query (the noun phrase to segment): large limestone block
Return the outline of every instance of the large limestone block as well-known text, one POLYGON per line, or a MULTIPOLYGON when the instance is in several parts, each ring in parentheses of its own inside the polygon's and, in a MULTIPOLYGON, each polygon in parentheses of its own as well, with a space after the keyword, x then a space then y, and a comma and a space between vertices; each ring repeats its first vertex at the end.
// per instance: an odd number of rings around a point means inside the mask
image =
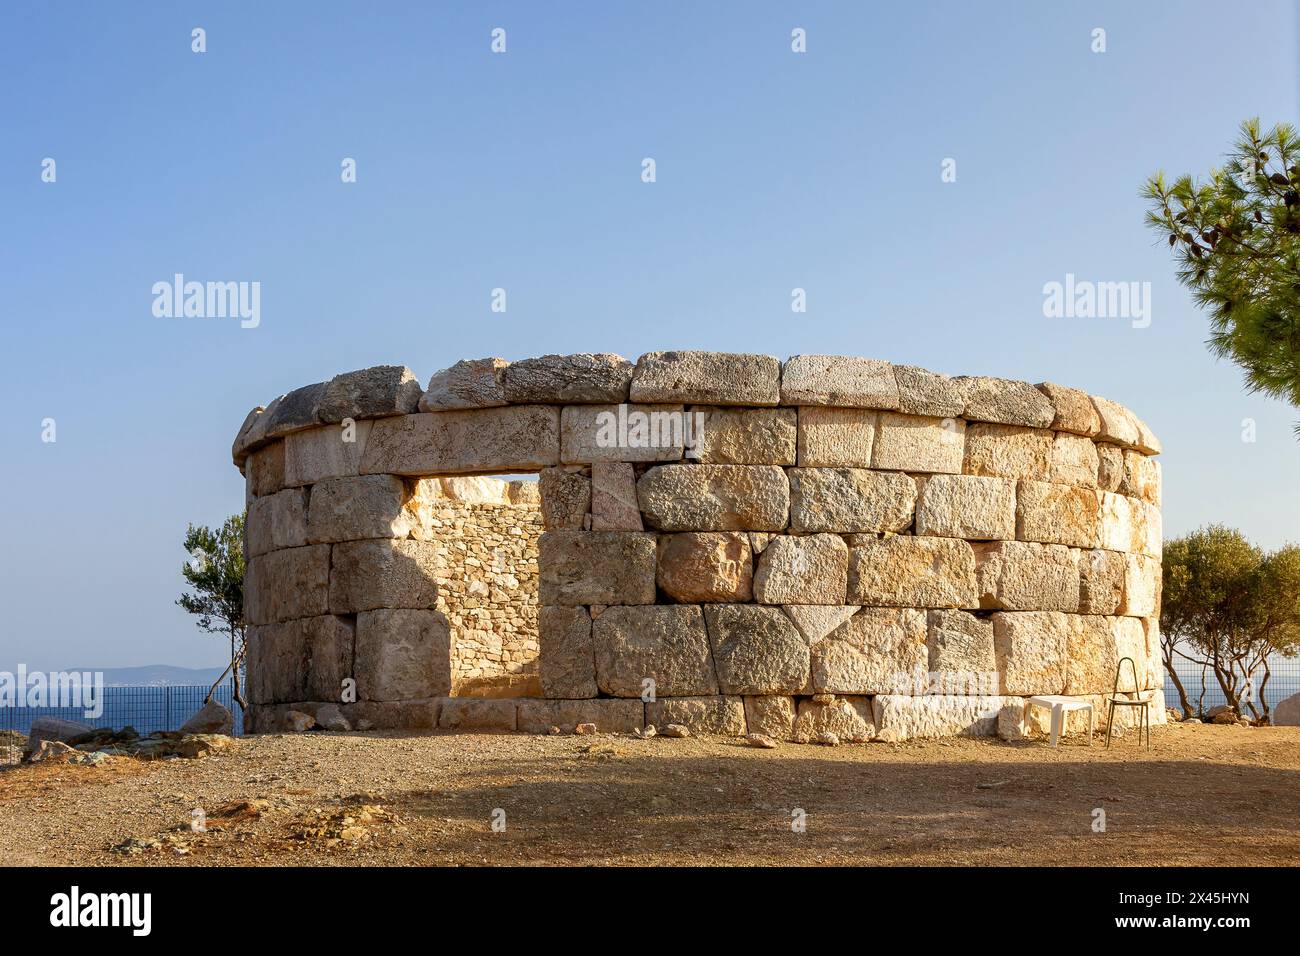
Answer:
POLYGON ((1098 492, 1099 502, 1097 544, 1104 549, 1122 552, 1137 550, 1134 546, 1137 531, 1135 527, 1131 500, 1124 495, 1108 492, 1098 492))
POLYGON ((248 488, 252 495, 258 497, 276 493, 284 487, 285 465, 285 442, 276 441, 250 454, 244 462, 244 467, 248 488))
POLYGON ((354 624, 349 620, 329 615, 321 615, 274 624, 249 627, 247 638, 247 686, 250 703, 259 704, 309 700, 338 701, 342 699, 344 679, 351 677, 354 648, 354 624))
POLYGON ((1161 564, 1160 559, 1145 555, 1129 554, 1126 560, 1127 564, 1125 576, 1124 598, 1120 611, 1122 615, 1141 617, 1156 615, 1159 611, 1161 586, 1161 564))
POLYGON ((1004 425, 978 423, 967 426, 963 472, 973 475, 1040 480, 1047 478, 1050 474, 1053 439, 1052 431, 1004 425))
POLYGON ((899 410, 909 414, 946 418, 960 417, 965 409, 965 391, 948 376, 913 366, 896 366, 894 372, 899 391, 899 410))
POLYGON ((1162 446, 1159 440, 1147 425, 1141 419, 1134 416, 1139 436, 1136 444, 1137 450, 1146 455, 1157 455, 1161 453, 1162 446))
POLYGON ((1100 419, 1089 395, 1083 391, 1051 383, 1040 383, 1035 387, 1047 397, 1054 410, 1054 417, 1050 427, 1054 430, 1092 438, 1100 432, 1100 419))
POLYGON ((1017 538, 1021 540, 1065 545, 1081 548, 1092 548, 1098 543, 1099 501, 1097 492, 1092 489, 1036 481, 1020 480, 1017 486, 1017 538))
POLYGON ((436 697, 424 700, 374 701, 361 700, 341 706, 342 716, 355 728, 373 730, 431 731, 437 729, 440 710, 444 698, 436 697))
POLYGON ((1098 471, 1097 486, 1100 491, 1118 491, 1124 479, 1124 472, 1123 449, 1116 445, 1108 443, 1097 443, 1096 448, 1098 455, 1098 471))
POLYGON ((960 610, 932 610, 927 613, 928 639, 928 662, 930 680, 945 694, 960 695, 997 692, 997 666, 994 648, 994 633, 992 621, 960 610))
POLYGON ((928 477, 923 483, 916 505, 916 534, 982 540, 1012 539, 1015 535, 1015 482, 1009 479, 968 475, 937 474, 928 477))
POLYGON ((325 392, 328 383, 322 382, 295 389, 271 404, 259 418, 258 425, 265 421, 263 436, 268 439, 282 437, 291 433, 312 427, 321 423, 318 413, 319 403, 325 392))
POLYGON ((704 617, 699 607, 683 605, 652 605, 640 607, 609 607, 594 620, 592 633, 598 686, 602 693, 618 697, 643 697, 651 687, 655 696, 691 696, 717 694, 718 689, 704 617))
POLYGON ((440 729, 485 732, 516 732, 518 702, 508 699, 494 699, 449 697, 442 699, 437 723, 440 729))
POLYGON ((821 734, 834 734, 841 742, 854 743, 864 743, 870 741, 876 734, 871 698, 863 696, 836 696, 829 700, 806 699, 799 701, 794 730, 794 740, 801 742, 813 741, 821 734))
POLYGON ((796 461, 799 413, 794 409, 742 409, 719 407, 696 407, 691 410, 699 429, 698 440, 688 456, 709 464, 745 464, 794 465, 796 461))
POLYGON ((915 480, 904 474, 876 472, 864 469, 838 468, 799 468, 789 470, 790 506, 790 531, 797 533, 843 532, 894 532, 904 530, 912 524, 917 491, 915 480))
MULTIPOLYGON (((1114 685, 1116 666, 1119 659, 1116 646, 1116 631, 1112 618, 1089 615, 1071 615, 1068 619, 1066 684, 1064 693, 1071 696, 1109 693, 1114 685)), ((1144 672, 1145 657, 1140 661, 1135 661, 1140 675, 1144 672)), ((1133 620, 1141 635, 1141 621, 1133 620)))
POLYGON ((424 393, 419 402, 419 410, 425 412, 502 406, 507 404, 502 384, 502 373, 509 363, 504 359, 496 357, 459 361, 449 368, 439 371, 432 376, 424 393))
POLYGON ((1095 549, 1080 551, 1077 556, 1080 583, 1078 611, 1083 614, 1112 615, 1117 613, 1123 601, 1124 587, 1128 564, 1126 555, 1113 551, 1095 549))
POLYGON ((846 622, 814 645, 811 650, 812 690, 819 694, 872 694, 911 689, 915 685, 918 673, 924 674, 928 662, 926 616, 923 610, 864 607, 846 622))
POLYGON ((266 408, 260 405, 255 407, 248 413, 237 434, 232 446, 232 460, 236 467, 242 469, 247 457, 256 447, 251 438, 255 425, 266 408))
POLYGON ((780 402, 780 362, 772 356, 694 351, 647 352, 638 359, 633 375, 630 391, 630 401, 639 403, 678 402, 703 404, 775 406, 780 402))
POLYGON ((973 608, 978 606, 974 553, 970 544, 960 539, 895 535, 878 539, 864 534, 851 540, 848 591, 848 602, 877 607, 973 608))
POLYGON ((594 724, 598 733, 633 733, 644 728, 644 704, 639 700, 616 699, 554 700, 522 699, 518 701, 518 732, 544 734, 557 726, 562 733, 573 734, 579 724, 594 724))
POLYGON ((704 613, 720 690, 724 694, 763 695, 800 693, 807 689, 809 681, 809 644, 779 608, 730 604, 706 606, 704 613))
POLYGON ((747 732, 761 734, 780 740, 789 740, 793 736, 796 713, 794 697, 786 696, 752 696, 744 698, 744 710, 747 732))
POLYGON ((592 622, 587 608, 544 606, 539 609, 538 627, 539 639, 539 674, 542 693, 549 698, 595 698, 598 693, 595 674, 595 661, 592 637, 592 622))
POLYGON ((591 504, 592 520, 591 528, 595 531, 643 531, 643 526, 636 493, 636 480, 632 464, 624 462, 597 462, 592 464, 592 500, 591 504))
POLYGON ((358 696, 363 699, 379 701, 421 699, 449 695, 451 691, 451 643, 449 626, 446 617, 436 610, 384 608, 360 612, 356 625, 356 675, 358 696))
POLYGON ((960 473, 962 469, 966 422, 960 419, 944 419, 881 411, 872 450, 872 467, 879 469, 932 473, 960 473))
POLYGON ((1082 436, 1058 432, 1053 440, 1048 475, 1048 481, 1091 488, 1096 488, 1099 463, 1096 445, 1091 439, 1082 436))
POLYGON ((1123 453, 1123 470, 1117 490, 1122 494, 1143 500, 1158 506, 1161 499, 1161 467, 1158 461, 1137 451, 1125 449, 1123 453))
POLYGON ((647 523, 652 527, 665 531, 779 531, 785 528, 790 508, 790 484, 783 469, 776 466, 748 465, 701 465, 665 465, 652 468, 643 475, 637 486, 640 508, 647 523))
POLYGON ((1029 383, 984 376, 973 376, 954 379, 964 390, 966 401, 963 416, 969 420, 1041 428, 1050 427, 1055 417, 1055 410, 1049 398, 1029 383))
POLYGON ((1049 611, 1026 611, 1022 612, 997 612, 993 616, 995 652, 1002 679, 1003 693, 1019 696, 1062 694, 1066 680, 1067 644, 1071 629, 1070 616, 1061 612, 1049 611))
POLYGON ((841 605, 845 603, 848 569, 848 549, 843 539, 835 534, 816 534, 807 536, 776 536, 759 556, 754 582, 754 599, 761 604, 841 605))
POLYGON ((362 459, 360 472, 421 476, 430 474, 491 473, 533 471, 559 463, 559 410, 555 407, 522 405, 508 407, 415 414, 375 420, 362 459))
POLYGON ((686 415, 681 405, 570 405, 563 409, 561 415, 561 461, 567 464, 583 464, 602 461, 646 462, 676 461, 684 457, 686 440, 694 441, 694 433, 687 435, 688 429, 694 428, 696 420, 686 415))
POLYGON ((878 695, 873 700, 873 717, 878 738, 895 741, 960 736, 994 736, 998 730, 999 715, 1006 707, 1018 705, 1015 699, 1002 696, 922 696, 878 695))
POLYGON ((1136 535, 1134 542, 1134 550, 1151 557, 1161 558, 1163 550, 1162 517, 1159 507, 1150 503, 1135 499, 1130 500, 1136 535))
POLYGON ((355 613, 382 608, 434 608, 437 599, 438 547, 433 542, 405 539, 369 539, 342 542, 332 546, 332 563, 329 573, 329 608, 335 614, 355 613))
POLYGON ((782 404, 813 406, 817 405, 895 410, 899 408, 899 390, 892 366, 887 362, 875 359, 820 355, 796 355, 787 360, 782 370, 780 395, 782 404))
POLYGON ((1100 418, 1100 429, 1097 437, 1099 441, 1112 442, 1127 448, 1137 448, 1141 435, 1136 416, 1127 408, 1108 399, 1092 395, 1092 400, 1100 418))
POLYGON ((1280 701, 1273 707, 1270 717, 1270 721, 1273 726, 1300 726, 1300 693, 1296 693, 1280 701))
POLYGON ((339 423, 348 418, 356 420, 414 413, 417 409, 422 392, 418 379, 410 369, 404 366, 389 365, 369 368, 337 375, 328 382, 317 404, 317 418, 324 423, 339 423))
POLYGON ((658 545, 657 584, 674 601, 683 603, 747 602, 752 599, 753 563, 748 537, 744 532, 688 532, 661 536, 658 545))
POLYGON ((1062 545, 1050 545, 1012 541, 974 545, 980 608, 1000 610, 1048 610, 1074 612, 1079 609, 1080 589, 1080 576, 1077 553, 1062 545))
POLYGON ((245 612, 249 624, 259 625, 325 614, 329 609, 330 547, 317 545, 274 551, 248 559, 245 581, 245 612))
POLYGON ((315 483, 328 478, 358 475, 374 422, 366 419, 350 426, 332 425, 300 431, 286 437, 284 441, 284 485, 294 487, 315 483))
POLYGON ((506 400, 514 404, 621 403, 627 400, 633 365, 627 359, 612 353, 581 353, 570 355, 549 355, 517 361, 506 366, 502 371, 502 385, 506 400))
POLYGON ((306 495, 301 488, 292 488, 253 500, 248 506, 245 532, 248 556, 255 556, 279 549, 299 547, 308 543, 306 495))
POLYGON ((860 605, 829 606, 825 605, 783 605, 782 609, 811 646, 833 631, 850 618, 860 609, 860 605))
POLYGON ((684 726, 692 733, 698 735, 743 736, 746 732, 745 710, 742 698, 717 696, 693 696, 673 698, 660 698, 645 705, 646 723, 661 728, 673 723, 684 726))
POLYGON ((562 529, 581 530, 589 519, 591 503, 591 477, 582 471, 558 467, 552 467, 541 470, 539 477, 542 516, 544 528, 549 531, 562 529))
POLYGON ((542 533, 539 543, 540 602, 544 605, 653 604, 655 599, 656 548, 655 535, 632 532, 586 532, 559 530, 542 533))
POLYGON ((406 507, 408 497, 402 479, 387 475, 367 475, 323 480, 312 487, 306 527, 307 540, 313 543, 335 542, 368 538, 404 538, 413 530, 416 520, 415 513, 406 507))
MULTIPOLYGON (((1148 621, 1132 617, 1114 617, 1106 619, 1112 630, 1117 661, 1127 657, 1133 659, 1138 681, 1137 690, 1146 690, 1161 686, 1163 682, 1163 664, 1160 654, 1158 633, 1154 649, 1149 644, 1147 630, 1148 621)), ((1120 686, 1121 690, 1133 689, 1128 665, 1124 665, 1122 680, 1120 686)), ((1114 685, 1112 673, 1111 680, 1103 689, 1109 693, 1114 685)), ((1154 619, 1157 626, 1159 619, 1154 619)))
POLYGON ((536 510, 540 509, 541 503, 540 484, 539 480, 517 479, 506 483, 506 499, 510 504, 528 506, 536 510))
POLYGON ((798 409, 798 464, 802 467, 840 467, 869 468, 878 412, 862 409, 809 406, 798 409))

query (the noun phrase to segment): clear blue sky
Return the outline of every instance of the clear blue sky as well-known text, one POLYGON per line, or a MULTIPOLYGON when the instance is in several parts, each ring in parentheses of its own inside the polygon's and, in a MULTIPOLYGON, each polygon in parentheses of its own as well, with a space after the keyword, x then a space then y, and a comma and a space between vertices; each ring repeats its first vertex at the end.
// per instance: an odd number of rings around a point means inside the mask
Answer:
POLYGON ((406 363, 422 378, 462 357, 679 348, 874 356, 946 371, 1065 382, 1131 405, 1164 440, 1166 534, 1222 520, 1269 547, 1299 539, 1297 411, 1243 392, 1239 370, 1205 354, 1206 321, 1176 282, 1166 247, 1143 227, 1139 185, 1152 170, 1203 172, 1221 159, 1243 117, 1296 121, 1298 28, 1295 3, 676 3, 426 4, 258 3, 6 4, 0 14, 0 279, 4 305, 4 474, 0 668, 216 663, 222 646, 175 606, 186 521, 214 523, 243 506, 243 481, 229 462, 229 443, 248 409, 290 388, 371 364, 406 363), (261 327, 241 330, 236 320, 154 318, 150 287, 179 271, 193 279, 261 282, 261 327), (1091 280, 1152 282, 1152 325, 1139 331, 1122 319, 1044 319, 1042 286, 1069 273, 1091 280), (791 288, 807 289, 808 314, 791 315, 791 288), (493 287, 508 290, 508 313, 488 311, 493 287), (808 53, 790 52, 791 28, 807 29, 808 53), (358 183, 340 183, 342 158, 357 159, 358 183), (191 53, 190 30, 206 28, 208 53, 191 53), (492 28, 507 30, 507 53, 489 52, 492 28), (1092 28, 1107 30, 1107 53, 1090 52, 1092 28), (640 182, 642 158, 657 160, 657 183, 640 182), (57 160, 57 183, 40 182, 43 158, 57 160), (1241 442, 1241 419, 1256 419, 1257 442, 1241 442), (957 182, 940 182, 940 162, 956 159, 957 182), (57 420, 57 443, 40 441, 44 418, 57 420))

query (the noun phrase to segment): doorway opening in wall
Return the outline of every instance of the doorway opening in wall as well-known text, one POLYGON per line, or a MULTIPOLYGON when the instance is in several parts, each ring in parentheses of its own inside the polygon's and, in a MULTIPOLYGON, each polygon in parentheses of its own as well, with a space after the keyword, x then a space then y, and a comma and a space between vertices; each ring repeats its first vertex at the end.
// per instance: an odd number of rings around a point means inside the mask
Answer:
POLYGON ((451 696, 496 698, 540 696, 538 669, 538 543, 543 528, 537 475, 468 475, 430 479, 426 483, 427 531, 437 547, 437 609, 445 615, 450 630, 451 696))

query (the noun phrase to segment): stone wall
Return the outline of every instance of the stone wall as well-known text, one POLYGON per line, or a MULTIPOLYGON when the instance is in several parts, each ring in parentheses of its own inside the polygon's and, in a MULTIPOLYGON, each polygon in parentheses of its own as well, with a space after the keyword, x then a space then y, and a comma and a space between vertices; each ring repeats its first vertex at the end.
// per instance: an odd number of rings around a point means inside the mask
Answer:
MULTIPOLYGON (((1153 720, 1163 721, 1157 625, 1160 577, 1159 442, 1124 406, 1074 389, 983 377, 954 378, 872 359, 660 351, 632 363, 611 354, 461 362, 433 376, 425 391, 405 367, 370 368, 288 393, 249 414, 232 451, 249 485, 250 724, 258 730, 316 721, 412 729, 563 730, 588 721, 614 732, 679 722, 701 732, 759 732, 802 741, 830 734, 842 740, 1026 732, 1025 697, 1065 693, 1101 704, 1121 656, 1135 659, 1138 689, 1154 697, 1153 720), (534 666, 527 616, 483 639, 470 589, 437 577, 453 551, 474 568, 536 503, 448 505, 446 476, 531 472, 541 479, 516 497, 539 492, 543 533, 536 550, 539 658, 534 666), (356 678, 357 700, 340 700, 337 686, 356 678), (522 698, 482 699, 479 694, 524 693, 522 698)), ((494 562, 479 587, 514 608, 504 581, 534 581, 527 543, 494 562)))

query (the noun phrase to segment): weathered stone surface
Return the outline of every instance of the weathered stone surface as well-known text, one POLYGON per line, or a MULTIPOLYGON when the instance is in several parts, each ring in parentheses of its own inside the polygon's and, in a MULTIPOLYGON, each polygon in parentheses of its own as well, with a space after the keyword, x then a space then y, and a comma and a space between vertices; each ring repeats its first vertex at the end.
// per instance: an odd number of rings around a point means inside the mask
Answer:
POLYGON ((265 417, 264 437, 268 439, 279 437, 320 424, 320 420, 317 413, 320 401, 324 394, 328 383, 322 382, 297 388, 283 396, 263 413, 265 417))
POLYGON ((236 467, 242 467, 249 454, 255 447, 251 439, 252 432, 258 419, 266 409, 259 405, 250 410, 240 428, 232 445, 232 460, 236 467))
POLYGON ((908 475, 847 468, 799 468, 789 470, 790 506, 790 531, 797 533, 841 532, 890 532, 903 530, 911 525, 917 493, 916 484, 908 475))
POLYGON ((964 391, 966 400, 963 416, 969 420, 1041 428, 1050 427, 1055 417, 1055 410, 1051 401, 1030 383, 984 376, 971 376, 954 379, 964 391))
POLYGON ((424 393, 419 402, 419 410, 423 412, 503 406, 507 403, 502 384, 502 373, 509 363, 501 357, 459 361, 449 368, 439 371, 432 376, 424 393))
POLYGON ((931 473, 958 473, 962 471, 964 441, 966 422, 960 419, 943 419, 888 412, 880 412, 872 453, 872 468, 931 473))
POLYGON ((1148 455, 1159 455, 1163 449, 1161 443, 1144 421, 1133 415, 1138 431, 1138 439, 1136 443, 1137 450, 1148 455))
POLYGON ((356 625, 356 675, 358 696, 363 699, 384 701, 418 699, 449 695, 451 691, 451 640, 447 617, 435 610, 401 609, 385 608, 360 612, 356 625))
POLYGON ((1107 443, 1097 443, 1096 448, 1099 460, 1097 485, 1100 491, 1117 491, 1123 481, 1124 472, 1123 451, 1119 446, 1107 443))
POLYGON ((899 389, 892 366, 887 362, 875 359, 821 355, 795 355, 787 361, 782 370, 780 394, 782 405, 820 405, 895 410, 899 408, 899 389))
POLYGON ((909 414, 946 418, 960 417, 965 406, 965 390, 947 376, 914 366, 895 366, 894 372, 899 391, 899 410, 909 414))
MULTIPOLYGON (((1138 683, 1137 690, 1145 690, 1161 686, 1163 682, 1163 666, 1158 645, 1158 632, 1156 636, 1157 643, 1153 654, 1148 645, 1146 621, 1132 617, 1106 617, 1112 632, 1117 662, 1128 656, 1134 661, 1138 683)), ((1120 685, 1121 691, 1131 689, 1129 669, 1124 665, 1124 678, 1120 685)), ((1113 671, 1103 687, 1103 692, 1110 693, 1114 685, 1113 671)))
POLYGON ((1099 441, 1107 441, 1126 447, 1138 447, 1141 435, 1136 417, 1125 407, 1108 399, 1092 395, 1092 400, 1100 418, 1100 428, 1097 437, 1099 441))
POLYGON ((1091 438, 1099 433, 1102 424, 1089 394, 1079 390, 1047 382, 1037 384, 1036 388, 1047 397, 1053 408, 1054 416, 1050 426, 1054 430, 1067 432, 1091 438))
POLYGON ((1017 486, 1017 538, 1021 540, 1069 545, 1073 547, 1090 548, 1097 544, 1099 505, 1097 493, 1091 489, 1036 481, 1020 480, 1017 486))
POLYGON ((660 536, 658 547, 657 584, 668 596, 680 603, 746 602, 752 599, 753 567, 750 545, 744 532, 688 532, 660 536))
POLYGON ((1124 552, 1140 550, 1144 535, 1135 526, 1131 499, 1123 495, 1109 492, 1099 492, 1098 526, 1096 543, 1099 547, 1110 550, 1124 552))
POLYGON ((257 556, 274 550, 299 547, 307 544, 307 519, 306 496, 301 488, 291 488, 270 495, 255 499, 248 505, 245 534, 248 556, 257 556))
POLYGON ((796 464, 798 421, 798 412, 794 409, 742 409, 719 407, 697 407, 691 409, 699 428, 699 438, 688 457, 695 457, 700 463, 791 465, 796 464))
POLYGON ((360 473, 385 473, 420 476, 437 473, 493 473, 531 471, 559 463, 559 410, 553 407, 522 405, 496 408, 415 414, 375 420, 362 457, 360 473))
POLYGON ((978 606, 974 554, 970 544, 960 539, 893 535, 878 539, 864 534, 850 539, 848 602, 876 607, 951 608, 972 608, 978 606))
POLYGON ((1157 505, 1161 503, 1161 467, 1158 461, 1134 450, 1123 450, 1123 469, 1117 489, 1121 493, 1157 505))
POLYGON ((1100 549, 1078 551, 1077 560, 1080 583, 1078 611, 1083 614, 1106 615, 1116 614, 1123 601, 1125 579, 1127 571, 1127 558, 1124 554, 1100 549))
POLYGON ((631 532, 585 532, 557 530, 544 532, 539 543, 540 600, 543 605, 571 606, 597 604, 641 605, 655 602, 656 544, 654 535, 631 532))
POLYGON ((807 689, 809 678, 809 644, 779 608, 748 605, 728 604, 706 606, 704 613, 720 690, 724 694, 758 695, 799 693, 807 689))
POLYGON ((862 696, 837 696, 830 700, 822 701, 809 699, 799 701, 793 736, 795 740, 802 742, 816 741, 819 735, 832 734, 841 742, 862 743, 870 741, 876 733, 870 697, 862 696))
POLYGON ((436 545, 425 540, 369 539, 339 543, 332 546, 332 562, 329 572, 329 609, 336 614, 354 613, 381 608, 433 608, 436 604, 438 561, 436 545))
POLYGON ((481 732, 513 732, 517 730, 517 704, 515 700, 447 697, 442 700, 439 712, 438 725, 441 729, 454 730, 471 730, 481 732))
POLYGON ((1016 610, 1048 610, 1074 612, 1078 610, 1080 591, 1080 579, 1076 553, 1064 546, 1011 541, 974 545, 979 603, 981 609, 1016 610))
POLYGON ((538 484, 540 488, 542 513, 544 525, 547 531, 564 529, 581 530, 590 515, 591 499, 591 481, 589 475, 582 472, 559 467, 545 468, 540 472, 538 484))
POLYGON ((744 711, 747 732, 753 734, 763 734, 779 740, 789 740, 793 737, 795 718, 795 703, 793 698, 788 696, 752 696, 744 698, 744 711))
POLYGON ((1163 550, 1162 515, 1158 506, 1136 499, 1129 499, 1135 527, 1134 549, 1147 556, 1161 558, 1163 550))
POLYGON ((507 501, 507 483, 499 479, 481 476, 452 476, 442 478, 420 479, 417 483, 420 490, 418 497, 426 499, 443 499, 456 502, 501 504, 507 501))
POLYGON ((528 505, 539 507, 541 503, 540 484, 538 480, 517 479, 506 483, 506 500, 512 504, 528 505))
POLYGON ((754 580, 754 599, 761 604, 844 605, 848 568, 848 548, 842 538, 833 534, 815 534, 807 536, 776 536, 759 557, 754 580))
POLYGON ((374 422, 369 420, 356 422, 353 426, 330 425, 297 432, 284 438, 284 485, 289 486, 300 486, 314 483, 328 478, 354 476, 360 473, 360 467, 374 422))
POLYGON ((601 461, 649 462, 679 460, 684 456, 687 427, 682 405, 571 405, 564 408, 561 414, 561 461, 567 464, 583 464, 601 461))
POLYGON ((968 474, 1023 479, 1045 480, 1050 473, 1053 442, 1053 433, 1047 430, 994 424, 972 424, 967 427, 963 471, 968 474))
POLYGON ((741 736, 746 733, 745 712, 742 699, 738 697, 706 696, 662 698, 645 705, 646 723, 659 727, 678 725, 686 728, 693 734, 709 734, 725 736, 741 736))
POLYGON ((780 362, 772 356, 694 351, 647 352, 638 359, 633 375, 629 400, 640 403, 681 402, 702 404, 774 406, 780 403, 780 362))
POLYGON ((992 620, 957 610, 932 610, 927 613, 928 639, 928 664, 931 682, 936 682, 943 694, 962 695, 997 692, 996 663, 992 620))
POLYGON ((622 462, 597 462, 592 464, 592 531, 643 531, 636 492, 636 478, 631 464, 622 462))
POLYGON ((254 704, 277 703, 309 700, 336 701, 341 700, 344 679, 352 676, 355 630, 350 620, 328 614, 268 625, 250 627, 247 636, 247 689, 249 701, 254 704))
POLYGON ((953 736, 992 736, 997 733, 999 714, 1007 707, 1023 706, 1017 699, 1000 696, 919 696, 879 695, 873 698, 873 717, 879 738, 898 741, 953 736))
POLYGON ((520 699, 518 703, 518 732, 545 734, 553 727, 558 727, 561 733, 574 734, 580 724, 594 724, 598 733, 633 733, 644 728, 644 706, 640 700, 614 699, 554 700, 520 699))
POLYGON ((180 726, 178 732, 182 734, 216 734, 229 735, 233 732, 234 718, 230 710, 215 699, 208 702, 180 726))
POLYGON ((866 409, 807 406, 798 410, 798 464, 802 467, 840 467, 869 468, 878 412, 866 409))
POLYGON ((819 694, 875 694, 913 687, 919 672, 924 673, 927 663, 925 611, 910 608, 900 609, 864 607, 845 623, 811 647, 812 690, 819 694))
POLYGON ((542 692, 546 697, 578 699, 596 697, 598 693, 595 674, 595 662, 591 618, 586 607, 567 607, 545 606, 539 610, 539 673, 542 692))
POLYGON ((263 496, 276 493, 284 487, 285 465, 285 442, 277 441, 250 454, 244 462, 244 467, 248 488, 253 496, 263 496))
POLYGON ((612 353, 581 353, 570 355, 549 355, 517 361, 506 366, 501 373, 502 388, 507 401, 518 404, 541 403, 621 403, 627 400, 633 365, 627 359, 612 353))
POLYGON ((1019 696, 1062 694, 1066 680, 1067 643, 1071 629, 1070 617, 1064 613, 1052 611, 1027 611, 1023 612, 998 612, 993 615, 995 650, 1004 693, 1019 696))
POLYGON ((824 605, 783 605, 782 609, 811 646, 852 617, 861 607, 857 605, 829 606, 824 605))
POLYGON ((330 569, 330 547, 319 545, 278 550, 250 558, 247 564, 245 584, 245 610, 248 622, 254 625, 274 623, 287 620, 324 614, 328 609, 328 584, 330 569))
POLYGON ((790 486, 784 470, 777 466, 745 465, 665 465, 652 468, 643 475, 637 486, 640 508, 648 525, 666 531, 719 531, 734 530, 779 531, 785 528, 790 506, 790 486))
POLYGON ((1296 693, 1278 702, 1273 708, 1270 717, 1272 726, 1300 726, 1300 693, 1296 693))
MULTIPOLYGON (((641 697, 646 691, 645 680, 651 679, 655 696, 691 696, 717 693, 718 689, 703 615, 699 606, 660 605, 639 607, 610 607, 592 622, 598 687, 603 693, 619 697, 641 697)), ((650 719, 657 727, 662 722, 650 719)))
POLYGON ((339 423, 348 418, 356 420, 414 413, 417 411, 422 391, 418 380, 412 371, 404 366, 389 365, 374 367, 336 375, 327 384, 317 403, 317 419, 324 424, 339 423))
POLYGON ((440 709, 444 698, 437 697, 422 700, 380 701, 360 701, 343 705, 341 709, 346 720, 359 731, 380 730, 429 731, 437 728, 440 709))
POLYGON ((1096 446, 1091 439, 1077 435, 1060 433, 1055 436, 1052 444, 1048 475, 1048 481, 1091 488, 1096 488, 1099 462, 1096 446))
MULTIPOLYGON (((1066 650, 1067 656, 1065 694, 1073 696, 1106 693, 1113 688, 1117 661, 1115 631, 1112 618, 1090 615, 1072 615, 1066 618, 1068 623, 1066 650)), ((1144 666, 1144 661, 1136 664, 1139 669, 1144 666)), ((1135 620, 1139 633, 1142 625, 1135 620)))
POLYGON ((1015 537, 1015 482, 1010 479, 967 475, 935 474, 925 479, 916 503, 916 534, 980 540, 1010 539, 1015 537))
MULTIPOLYGON (((415 523, 415 514, 406 507, 407 498, 406 489, 401 479, 387 475, 368 475, 323 480, 312 487, 306 527, 307 540, 312 543, 321 543, 372 538, 404 538, 410 533, 415 523)), ((417 696, 436 696, 431 693, 417 696)))
POLYGON ((250 421, 246 418, 245 425, 236 439, 237 447, 247 450, 255 449, 263 446, 270 440, 267 434, 268 427, 274 415, 285 396, 281 395, 271 401, 250 421))
POLYGON ((1126 560, 1124 599, 1121 606, 1120 613, 1127 616, 1143 617, 1157 614, 1159 610, 1161 583, 1161 562, 1158 558, 1137 554, 1129 554, 1126 560))

